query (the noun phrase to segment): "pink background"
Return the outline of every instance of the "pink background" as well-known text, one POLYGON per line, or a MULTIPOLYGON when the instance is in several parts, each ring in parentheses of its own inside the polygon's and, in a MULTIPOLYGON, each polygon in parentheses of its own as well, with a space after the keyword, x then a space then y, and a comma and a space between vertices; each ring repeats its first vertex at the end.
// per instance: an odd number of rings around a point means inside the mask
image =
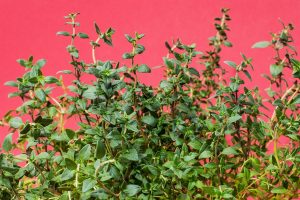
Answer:
MULTIPOLYGON (((278 20, 280 18, 286 23, 293 23, 295 27, 294 35, 295 46, 299 46, 300 24, 300 1, 296 0, 238 0, 234 1, 216 0, 124 0, 115 1, 91 0, 87 1, 79 0, 75 1, 59 0, 0 0, 0 56, 1 60, 0 87, 0 116, 19 105, 19 101, 15 99, 8 99, 7 94, 15 90, 2 84, 9 80, 13 80, 23 74, 24 69, 18 66, 16 59, 21 58, 28 58, 31 54, 37 59, 44 58, 48 61, 45 70, 45 74, 50 75, 64 69, 70 69, 69 58, 65 48, 70 42, 67 38, 56 36, 56 32, 64 30, 70 31, 70 27, 65 24, 64 16, 72 12, 80 12, 78 20, 81 24, 77 31, 88 33, 91 39, 95 39, 96 35, 94 29, 93 22, 96 21, 102 31, 110 26, 117 30, 113 37, 114 47, 103 45, 97 52, 97 58, 101 60, 120 60, 123 53, 131 49, 124 36, 125 32, 131 34, 135 32, 145 33, 146 37, 140 41, 146 47, 146 51, 138 60, 154 67, 162 64, 162 58, 168 52, 164 46, 164 42, 180 37, 184 43, 196 42, 199 51, 204 51, 207 47, 207 38, 215 34, 213 18, 220 16, 221 7, 231 8, 230 15, 233 19, 229 23, 230 30, 229 39, 235 47, 224 50, 223 55, 224 60, 241 61, 240 51, 254 59, 255 74, 253 79, 252 86, 258 85, 263 89, 269 85, 259 74, 268 72, 274 53, 269 49, 250 49, 255 42, 263 40, 269 40, 271 37, 269 33, 278 31, 282 28, 278 20)), ((88 62, 92 62, 89 40, 83 40, 75 42, 82 52, 80 58, 88 62)), ((140 76, 144 83, 157 85, 163 77, 162 69, 154 70, 152 74, 140 76)), ((7 132, 0 132, 0 142, 2 141, 7 132)))

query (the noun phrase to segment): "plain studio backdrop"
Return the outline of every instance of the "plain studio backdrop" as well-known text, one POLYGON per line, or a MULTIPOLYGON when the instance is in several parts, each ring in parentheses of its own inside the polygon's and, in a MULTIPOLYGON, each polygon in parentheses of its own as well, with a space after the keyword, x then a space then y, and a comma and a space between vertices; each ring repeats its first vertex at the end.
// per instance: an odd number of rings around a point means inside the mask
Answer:
MULTIPOLYGON (((229 8, 232 21, 229 22, 230 31, 228 37, 233 44, 233 48, 225 48, 222 54, 222 61, 231 60, 239 63, 241 59, 240 52, 244 53, 248 57, 252 57, 255 70, 254 75, 252 71, 253 82, 247 84, 251 86, 260 86, 262 94, 269 83, 259 74, 268 73, 274 52, 270 49, 251 49, 252 44, 259 41, 272 39, 270 33, 280 31, 282 27, 280 20, 286 23, 292 23, 295 27, 293 34, 295 41, 294 46, 299 46, 300 42, 300 1, 296 0, 238 0, 234 1, 214 0, 139 0, 114 1, 92 0, 87 1, 79 0, 75 1, 59 0, 29 0, 25 1, 19 0, 0 0, 0 7, 0 70, 0 86, 1 90, 0 97, 0 116, 2 117, 9 109, 13 109, 20 105, 19 99, 7 99, 7 94, 15 89, 3 85, 4 82, 15 79, 24 73, 24 68, 20 67, 15 59, 26 58, 33 55, 35 59, 45 58, 47 63, 44 69, 45 74, 54 75, 58 70, 71 69, 69 56, 65 48, 70 43, 69 38, 56 36, 56 31, 70 31, 70 26, 65 25, 64 15, 74 12, 81 12, 77 19, 81 24, 77 31, 88 33, 91 39, 87 40, 74 41, 80 51, 80 58, 88 62, 92 61, 91 50, 89 40, 96 38, 93 22, 97 22, 101 30, 105 30, 109 27, 113 27, 117 31, 113 36, 114 47, 103 45, 96 51, 97 59, 102 60, 114 60, 126 63, 121 57, 123 53, 132 50, 123 34, 138 32, 147 35, 141 40, 141 44, 145 45, 146 52, 137 59, 141 64, 146 63, 151 67, 162 65, 162 57, 168 54, 163 42, 179 38, 185 43, 196 43, 198 51, 205 51, 208 46, 208 37, 215 35, 214 18, 221 15, 220 8, 229 8)), ((139 76, 142 81, 147 84, 157 85, 163 77, 163 69, 156 69, 150 74, 139 76)), ((8 132, 1 129, 0 138, 0 144, 8 132)))

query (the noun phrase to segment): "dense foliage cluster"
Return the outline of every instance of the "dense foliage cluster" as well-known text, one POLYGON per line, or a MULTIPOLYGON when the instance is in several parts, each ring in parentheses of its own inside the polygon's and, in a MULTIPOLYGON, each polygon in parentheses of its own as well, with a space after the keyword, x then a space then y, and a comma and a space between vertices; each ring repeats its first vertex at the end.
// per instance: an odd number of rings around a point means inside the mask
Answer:
POLYGON ((273 48, 275 53, 274 62, 270 67, 271 75, 264 75, 271 86, 266 90, 269 97, 263 98, 259 89, 245 87, 245 82, 251 79, 250 71, 252 59, 242 54, 240 64, 230 61, 220 62, 221 48, 233 46, 227 39, 229 18, 228 9, 222 9, 222 16, 215 19, 216 36, 209 38, 210 49, 203 52, 197 51, 195 44, 187 45, 178 40, 165 43, 168 53, 164 59, 165 77, 156 88, 139 82, 137 73, 151 73, 151 68, 143 63, 137 63, 135 58, 144 52, 145 48, 141 43, 144 34, 124 35, 133 48, 129 52, 123 54, 123 58, 130 61, 128 66, 112 61, 100 61, 96 59, 95 52, 100 45, 112 45, 112 36, 115 31, 111 28, 103 32, 95 22, 94 26, 98 37, 90 42, 92 51, 93 63, 86 63, 79 58, 80 54, 75 45, 76 38, 89 39, 88 34, 77 32, 76 12, 65 17, 72 28, 70 32, 64 31, 56 33, 70 39, 70 44, 67 48, 73 69, 60 71, 61 77, 44 76, 41 69, 47 63, 43 59, 34 61, 33 57, 18 60, 19 64, 26 69, 26 73, 15 81, 10 81, 5 84, 17 89, 8 96, 21 98, 23 102, 17 109, 8 112, 1 121, 1 125, 10 127, 10 132, 3 141, 0 157, 0 199, 54 199, 58 200, 85 199, 244 199, 251 196, 260 199, 290 199, 298 197, 300 166, 299 143, 300 111, 300 62, 296 60, 296 50, 291 44, 293 40, 290 33, 293 29, 292 24, 284 25, 280 33, 273 33, 271 40, 254 43, 253 48, 273 48), (78 120, 78 128, 65 128, 66 120, 78 120), (291 141, 285 146, 278 146, 278 140, 285 135, 291 141), (71 85, 65 85, 62 77, 74 75, 74 80, 71 85), (234 68, 236 74, 228 80, 224 78, 230 67, 234 68), (52 94, 53 88, 61 88, 62 93, 59 97, 52 94), (86 83, 82 78, 84 74, 93 80, 92 84, 86 83), (267 153, 270 146, 274 147, 272 152, 267 153), (12 139, 15 134, 16 141, 12 139))

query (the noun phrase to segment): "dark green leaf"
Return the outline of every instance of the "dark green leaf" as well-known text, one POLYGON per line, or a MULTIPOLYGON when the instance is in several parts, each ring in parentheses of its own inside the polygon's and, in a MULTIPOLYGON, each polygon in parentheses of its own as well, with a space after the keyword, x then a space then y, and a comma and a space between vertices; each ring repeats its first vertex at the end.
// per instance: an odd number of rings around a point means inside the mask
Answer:
POLYGON ((75 135, 75 132, 71 129, 67 129, 65 130, 67 135, 69 138, 69 139, 73 139, 75 135))
POLYGON ((42 126, 46 126, 50 125, 53 121, 53 119, 51 118, 44 118, 40 116, 39 116, 34 120, 36 124, 37 123, 38 123, 42 125, 42 126))
POLYGON ((56 77, 52 76, 46 76, 45 78, 45 82, 49 84, 54 83, 58 83, 59 81, 56 77))
POLYGON ((101 139, 99 139, 96 146, 95 157, 96 158, 100 159, 104 157, 106 152, 105 146, 101 139))
POLYGON ((145 50, 144 46, 143 46, 139 44, 135 47, 135 52, 136 54, 140 54, 144 52, 145 50))
POLYGON ((146 124, 151 126, 155 126, 157 122, 157 119, 151 115, 146 115, 148 116, 143 116, 142 118, 142 122, 146 124))
POLYGON ((124 53, 122 57, 122 58, 126 59, 130 59, 134 57, 134 55, 130 53, 124 53))
POLYGON ((64 31, 60 31, 56 33, 58 35, 69 36, 72 35, 68 32, 64 31))
POLYGON ((84 33, 78 33, 78 36, 83 39, 86 39, 90 37, 86 34, 84 33))
POLYGON ((26 67, 27 65, 27 61, 23 59, 18 59, 17 61, 21 66, 26 67))
POLYGON ((199 70, 195 70, 197 69, 191 67, 191 68, 188 69, 190 73, 198 77, 200 77, 200 75, 198 71, 199 70))
POLYGON ((250 73, 246 70, 243 70, 243 72, 247 77, 251 82, 252 80, 250 73))
POLYGON ((97 34, 100 35, 101 33, 100 29, 96 22, 94 22, 95 29, 97 34))
POLYGON ((68 158, 65 158, 65 162, 66 166, 69 170, 75 170, 77 168, 77 164, 72 160, 68 158))

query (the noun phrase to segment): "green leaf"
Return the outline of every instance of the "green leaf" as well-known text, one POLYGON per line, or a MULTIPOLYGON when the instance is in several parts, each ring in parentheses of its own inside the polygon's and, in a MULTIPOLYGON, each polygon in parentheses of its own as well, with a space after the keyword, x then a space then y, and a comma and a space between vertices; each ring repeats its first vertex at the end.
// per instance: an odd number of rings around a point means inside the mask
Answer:
POLYGON ((26 124, 26 125, 20 132, 20 134, 25 134, 29 132, 31 128, 30 124, 26 124))
POLYGON ((252 80, 252 78, 250 74, 247 70, 243 70, 243 72, 247 77, 251 82, 252 80))
POLYGON ((295 141, 300 141, 300 138, 299 140, 300 136, 299 135, 293 134, 287 134, 288 137, 295 141))
POLYGON ((293 77, 296 78, 300 78, 300 61, 293 59, 291 59, 293 71, 293 77))
POLYGON ((279 188, 275 188, 271 190, 271 193, 279 194, 283 194, 287 192, 288 190, 286 188, 282 187, 277 187, 279 188))
POLYGON ((17 59, 17 61, 21 66, 26 67, 27 67, 27 61, 23 59, 17 59))
POLYGON ((114 45, 112 43, 112 42, 111 38, 106 36, 105 34, 103 38, 103 39, 105 43, 109 45, 110 46, 114 45))
POLYGON ((253 45, 252 44, 252 48, 265 48, 271 45, 272 44, 268 41, 261 41, 259 42, 258 42, 253 45))
POLYGON ((41 59, 39 60, 34 64, 38 67, 41 68, 46 64, 46 60, 45 59, 41 59))
POLYGON ((123 157, 131 161, 138 161, 139 159, 138 153, 136 149, 129 149, 127 153, 123 154, 123 157))
POLYGON ((148 116, 143 116, 142 118, 142 122, 146 124, 151 126, 155 126, 157 122, 157 119, 151 115, 146 115, 148 116))
POLYGON ((4 83, 5 86, 18 87, 18 84, 14 81, 8 81, 4 83))
POLYGON ((131 53, 124 53, 122 56, 122 58, 127 59, 131 59, 135 56, 131 53))
POLYGON ((199 141, 195 139, 196 140, 192 140, 192 141, 188 143, 189 146, 193 148, 193 149, 200 150, 202 145, 200 141, 199 143, 199 141))
POLYGON ((274 64, 270 66, 270 69, 271 75, 275 77, 276 76, 280 74, 281 72, 282 74, 283 66, 281 65, 276 65, 274 64))
POLYGON ((65 162, 66 166, 69 170, 75 170, 77 168, 77 164, 72 160, 68 158, 65 158, 65 162))
POLYGON ((91 99, 92 100, 97 98, 96 92, 96 88, 93 86, 89 86, 88 89, 83 92, 83 97, 87 99, 91 99))
POLYGON ((89 160, 91 155, 91 148, 90 144, 85 145, 79 152, 78 155, 78 159, 82 161, 87 160, 89 160))
POLYGON ((4 139, 3 144, 2 142, 2 147, 6 152, 7 150, 7 152, 11 150, 13 145, 12 144, 12 137, 13 133, 9 133, 4 139))
POLYGON ((78 36, 83 39, 88 39, 89 37, 87 34, 83 33, 78 33, 78 36))
POLYGON ((95 29, 97 34, 100 35, 101 33, 100 29, 96 22, 94 22, 95 29))
POLYGON ((38 116, 34 121, 36 123, 38 123, 42 125, 42 126, 46 126, 50 125, 53 121, 53 119, 51 118, 43 118, 42 116, 38 116))
POLYGON ((293 99, 292 104, 300 104, 300 94, 298 95, 293 99))
POLYGON ((217 168, 217 164, 213 162, 212 162, 205 164, 204 167, 209 169, 213 169, 217 168))
POLYGON ((11 183, 12 182, 8 179, 4 177, 0 176, 0 185, 10 189, 12 188, 11 183))
POLYGON ((134 41, 134 40, 129 34, 125 34, 125 38, 126 38, 128 42, 133 43, 134 41))
POLYGON ((137 123, 134 121, 133 121, 129 123, 127 127, 128 129, 135 132, 139 132, 140 131, 137 127, 137 123))
POLYGON ((35 95, 41 102, 45 102, 46 100, 46 95, 44 91, 40 88, 39 88, 34 91, 35 95))
POLYGON ((74 131, 71 129, 66 129, 65 131, 67 135, 69 138, 69 139, 73 139, 75 135, 75 131, 74 131))
POLYGON ((142 38, 146 35, 144 34, 140 34, 136 33, 136 38, 140 40, 142 38))
POLYGON ((212 154, 211 151, 207 150, 206 150, 202 152, 199 157, 200 159, 209 158, 213 155, 212 154))
POLYGON ((41 160, 46 159, 50 159, 51 156, 50 155, 48 152, 42 152, 36 156, 36 159, 43 159, 41 160))
POLYGON ((237 65, 235 65, 237 64, 232 61, 225 61, 223 62, 231 67, 236 68, 237 65))
POLYGON ((70 179, 73 178, 75 172, 68 169, 65 169, 61 175, 60 176, 60 181, 65 181, 70 179))
POLYGON ((137 71, 143 73, 150 73, 151 71, 151 70, 147 65, 143 64, 137 67, 137 71))
POLYGON ((188 69, 190 73, 198 77, 200 77, 200 72, 199 74, 198 70, 194 69, 196 68, 191 67, 188 69))
POLYGON ((45 82, 49 84, 54 83, 60 82, 59 81, 56 77, 52 76, 46 76, 45 78, 45 82))
POLYGON ((238 155, 238 152, 236 151, 234 147, 228 147, 224 149, 223 148, 222 154, 227 155, 238 155))
POLYGON ((99 139, 96 146, 95 157, 96 158, 100 159, 104 157, 106 152, 105 146, 101 139, 99 139))
POLYGON ((293 75, 294 78, 300 78, 300 71, 296 72, 294 72, 293 75))
POLYGON ((90 177, 89 179, 85 179, 83 182, 82 187, 82 191, 83 193, 87 192, 95 186, 97 182, 96 181, 91 179, 90 177))
POLYGON ((137 185, 132 184, 128 184, 130 185, 127 185, 125 190, 123 191, 130 197, 137 195, 141 190, 141 187, 137 185))
POLYGON ((232 116, 228 118, 228 123, 230 124, 235 122, 241 119, 242 117, 239 115, 234 115, 236 116, 232 116))
POLYGON ((66 49, 67 49, 67 50, 70 54, 72 56, 76 58, 80 57, 79 56, 79 52, 76 47, 72 45, 68 45, 66 49))
POLYGON ((57 35, 68 36, 72 35, 68 32, 64 31, 60 31, 55 34, 57 35))
POLYGON ((139 44, 135 47, 135 52, 136 54, 140 54, 144 52, 145 51, 145 47, 139 44))
POLYGON ((171 83, 166 80, 164 80, 160 82, 160 87, 166 91, 164 92, 168 92, 171 91, 173 87, 171 83))
POLYGON ((225 41, 223 42, 225 46, 230 47, 234 46, 232 44, 232 43, 228 41, 225 41))
POLYGON ((59 73, 66 74, 71 74, 73 72, 70 70, 61 70, 63 71, 58 71, 57 74, 61 74, 59 73))
POLYGON ((9 125, 13 128, 17 129, 20 128, 23 124, 22 119, 19 117, 15 117, 13 118, 9 121, 9 125))

